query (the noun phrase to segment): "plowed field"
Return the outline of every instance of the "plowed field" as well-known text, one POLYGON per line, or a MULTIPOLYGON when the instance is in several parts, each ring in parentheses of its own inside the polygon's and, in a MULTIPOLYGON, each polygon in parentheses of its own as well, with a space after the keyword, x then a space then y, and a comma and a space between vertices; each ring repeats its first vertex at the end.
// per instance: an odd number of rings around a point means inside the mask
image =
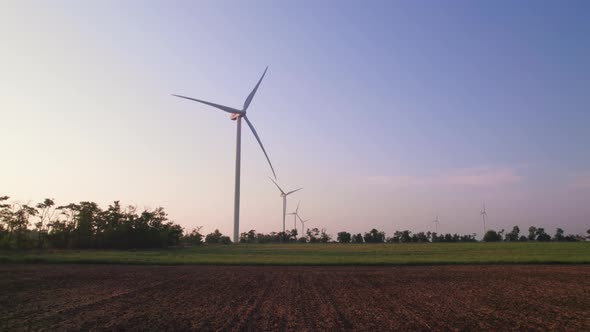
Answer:
POLYGON ((549 266, 535 265, 372 267, 266 267, 81 265, 7 265, 0 265, 0 331, 34 330, 127 330, 150 331, 179 330, 255 330, 259 331, 280 330, 304 331, 335 330, 362 330, 371 331, 394 330, 590 330, 590 265, 549 266))

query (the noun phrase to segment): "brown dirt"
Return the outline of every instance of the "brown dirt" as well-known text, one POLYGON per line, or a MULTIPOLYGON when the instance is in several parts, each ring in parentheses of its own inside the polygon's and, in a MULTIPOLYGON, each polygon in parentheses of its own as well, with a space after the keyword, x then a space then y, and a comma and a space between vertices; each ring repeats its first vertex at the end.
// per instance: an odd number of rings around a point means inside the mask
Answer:
POLYGON ((136 266, 80 265, 0 265, 0 331, 34 330, 136 330, 141 331, 196 330, 318 331, 333 330, 566 330, 576 331, 590 330, 590 266, 435 266, 413 267, 231 267, 209 266, 136 266))

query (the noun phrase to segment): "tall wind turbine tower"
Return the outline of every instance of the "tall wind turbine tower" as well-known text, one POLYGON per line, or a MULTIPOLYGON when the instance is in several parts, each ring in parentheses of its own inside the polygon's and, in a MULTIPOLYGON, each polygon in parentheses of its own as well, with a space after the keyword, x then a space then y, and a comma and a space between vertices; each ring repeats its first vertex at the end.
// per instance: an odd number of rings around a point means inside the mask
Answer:
POLYGON ((254 127, 246 115, 248 109, 267 71, 268 67, 267 67, 256 85, 246 99, 241 110, 226 106, 221 105, 206 101, 180 95, 173 94, 173 96, 190 100, 210 106, 231 114, 230 119, 236 121, 237 128, 236 135, 236 149, 235 172, 234 212, 234 230, 233 239, 234 243, 238 243, 239 239, 239 225, 240 191, 240 177, 241 155, 241 120, 244 119, 258 142, 271 168, 273 175, 276 180, 276 174, 265 149, 254 127))
POLYGON ((486 229, 486 221, 487 215, 485 205, 485 200, 483 203, 483 208, 481 212, 480 213, 482 217, 483 223, 483 227, 484 235, 485 237, 486 229))
POLYGON ((282 219, 283 223, 283 232, 285 232, 285 222, 286 214, 287 200, 287 196, 300 190, 304 188, 301 188, 287 192, 283 191, 281 187, 271 178, 270 178, 272 182, 276 185, 280 192, 280 196, 282 197, 283 201, 283 215, 282 219))

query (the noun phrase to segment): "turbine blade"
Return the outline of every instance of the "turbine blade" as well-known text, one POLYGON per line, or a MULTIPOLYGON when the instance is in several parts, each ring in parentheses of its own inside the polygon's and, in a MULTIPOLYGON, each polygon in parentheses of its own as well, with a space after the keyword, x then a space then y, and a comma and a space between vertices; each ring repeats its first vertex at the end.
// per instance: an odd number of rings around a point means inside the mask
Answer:
POLYGON ((267 66, 261 77, 258 82, 254 88, 248 96, 245 101, 243 107, 243 111, 245 112, 248 108, 256 93, 258 88, 262 81, 267 71, 268 67, 269 66, 267 66))
POLYGON ((299 200, 297 207, 295 211, 296 213, 298 210, 300 205, 300 201, 299 200))
POLYGON ((272 180, 271 181, 275 184, 282 194, 286 194, 284 192, 276 182, 271 178, 270 177, 268 178, 272 180))
POLYGON ((304 188, 301 188, 294 190, 287 193, 284 195, 289 195, 293 193, 303 189, 304 188))
POLYGON ((194 101, 208 105, 229 113, 234 114, 234 113, 243 114, 243 111, 238 110, 233 108, 217 104, 193 98, 180 95, 172 94, 172 96, 174 96, 194 101))
POLYGON ((252 124, 247 117, 247 116, 244 115, 243 117, 246 122, 250 128, 255 137, 259 144, 268 162, 274 177, 276 179, 277 177, 271 162, 265 149, 255 129, 252 124))

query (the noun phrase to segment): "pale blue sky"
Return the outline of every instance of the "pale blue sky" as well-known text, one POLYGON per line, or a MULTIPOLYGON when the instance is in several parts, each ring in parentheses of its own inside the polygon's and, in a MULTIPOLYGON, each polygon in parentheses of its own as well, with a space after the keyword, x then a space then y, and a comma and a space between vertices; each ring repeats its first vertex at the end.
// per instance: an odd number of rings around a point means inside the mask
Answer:
MULTIPOLYGON (((311 227, 325 227, 333 234, 341 230, 364 231, 376 226, 390 233, 395 229, 428 230, 438 209, 443 232, 481 232, 479 213, 482 200, 487 202, 491 228, 546 226, 552 234, 558 225, 570 232, 581 232, 590 227, 590 130, 588 83, 590 79, 590 4, 586 1, 365 1, 206 1, 166 2, 162 1, 32 2, 4 2, 0 11, 0 73, 0 137, 5 157, 0 178, 0 193, 25 201, 51 196, 64 203, 77 200, 94 200, 104 204, 116 199, 142 206, 165 205, 171 218, 188 228, 198 225, 231 233, 235 126, 225 113, 169 96, 172 92, 239 107, 266 66, 271 66, 249 112, 285 187, 306 187, 289 202, 302 201, 302 215, 312 218, 311 227)), ((267 177, 270 172, 252 134, 244 130, 242 230, 280 230, 281 199, 267 177)))

